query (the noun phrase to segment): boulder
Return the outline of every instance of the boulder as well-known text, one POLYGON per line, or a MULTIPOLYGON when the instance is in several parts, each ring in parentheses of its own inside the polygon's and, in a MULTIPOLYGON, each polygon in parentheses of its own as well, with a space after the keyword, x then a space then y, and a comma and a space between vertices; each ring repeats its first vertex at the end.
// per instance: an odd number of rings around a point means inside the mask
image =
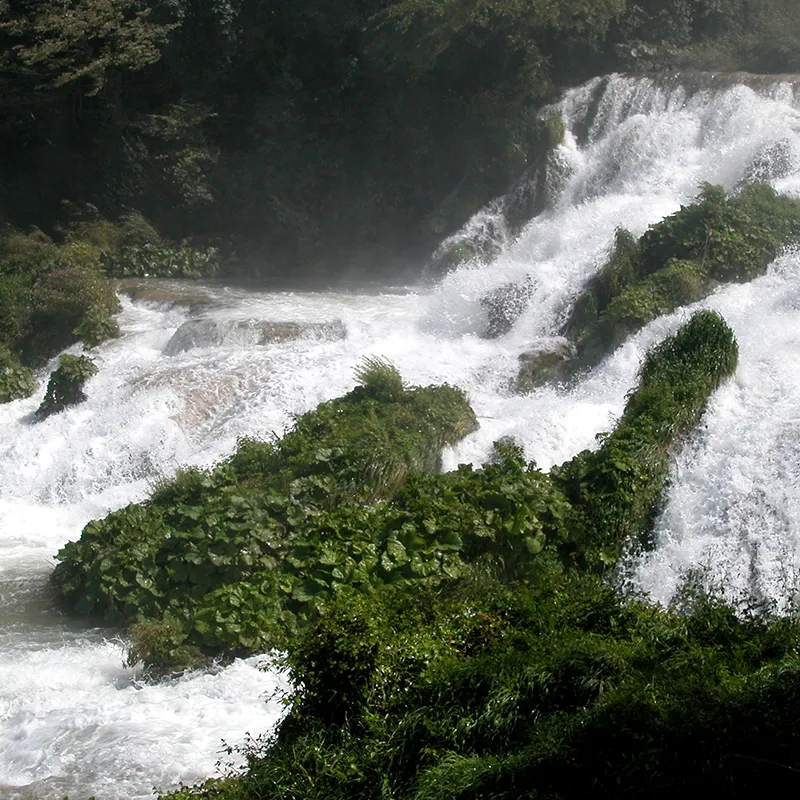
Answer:
POLYGON ((568 364, 576 357, 577 353, 575 346, 568 340, 562 337, 553 337, 538 341, 528 350, 519 355, 519 369, 515 385, 516 391, 523 393, 528 392, 549 382, 566 378, 568 364))
POLYGON ((225 345, 256 346, 295 340, 301 338, 314 338, 332 341, 346 338, 346 328, 340 320, 322 323, 299 322, 291 321, 281 322, 252 319, 238 320, 218 320, 207 318, 201 318, 186 321, 178 328, 165 347, 165 355, 173 356, 197 347, 207 347, 225 345))
POLYGON ((205 309, 214 302, 210 296, 203 292, 202 288, 185 281, 175 281, 155 279, 125 278, 116 281, 116 290, 136 302, 146 302, 173 307, 177 306, 187 308, 190 313, 196 313, 205 309))
POLYGON ((491 339, 499 337, 509 332, 517 320, 526 309, 534 290, 534 283, 529 277, 520 282, 505 284, 493 290, 479 300, 487 314, 487 324, 483 334, 483 338, 491 339))

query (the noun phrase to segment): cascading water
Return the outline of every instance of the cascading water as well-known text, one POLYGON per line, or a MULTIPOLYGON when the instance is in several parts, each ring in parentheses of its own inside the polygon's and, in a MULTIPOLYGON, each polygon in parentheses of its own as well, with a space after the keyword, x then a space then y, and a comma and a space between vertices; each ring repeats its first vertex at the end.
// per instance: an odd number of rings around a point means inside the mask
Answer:
MULTIPOLYGON (((558 334, 570 302, 604 259, 619 225, 637 234, 690 199, 704 180, 731 188, 751 177, 770 180, 779 190, 800 194, 800 79, 611 76, 569 92, 556 109, 565 119, 568 134, 555 155, 560 181, 554 201, 489 265, 464 265, 431 289, 380 293, 260 293, 205 287, 208 303, 192 312, 179 307, 124 301, 121 338, 98 348, 99 375, 89 383, 87 403, 34 425, 30 417, 42 395, 0 408, 0 796, 134 798, 212 774, 224 740, 232 745, 269 729, 281 715, 280 702, 269 698, 282 681, 257 658, 154 686, 139 682, 137 670, 126 668, 115 632, 74 622, 56 612, 46 586, 56 551, 89 520, 146 495, 153 483, 182 464, 207 465, 230 453, 239 436, 266 437, 285 428, 292 416, 352 387, 353 369, 365 355, 384 355, 413 383, 449 382, 466 388, 482 424, 480 430, 446 454, 446 466, 484 460, 496 439, 512 435, 543 468, 562 461, 592 444, 621 411, 644 352, 688 317, 688 309, 653 322, 572 388, 547 387, 521 397, 510 391, 520 355, 535 341, 558 334), (480 299, 508 283, 529 286, 525 309, 506 334, 483 340, 487 312, 480 299), (258 321, 316 323, 300 337, 264 335, 258 321), (175 345, 175 333, 191 317, 207 321, 189 326, 191 346, 175 345)), ((800 254, 786 253, 760 280, 721 289, 701 305, 719 309, 736 331, 742 353, 738 375, 715 395, 702 427, 676 456, 670 493, 656 529, 654 550, 629 560, 627 575, 633 587, 668 603, 688 571, 700 569, 735 597, 748 593, 785 605, 791 598, 800 552, 800 369, 800 254)))

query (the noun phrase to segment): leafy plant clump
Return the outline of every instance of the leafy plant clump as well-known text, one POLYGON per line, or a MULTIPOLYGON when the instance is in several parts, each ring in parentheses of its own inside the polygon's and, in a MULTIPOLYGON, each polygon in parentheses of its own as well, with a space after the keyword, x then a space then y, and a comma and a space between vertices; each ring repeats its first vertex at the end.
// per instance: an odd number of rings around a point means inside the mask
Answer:
POLYGON ((236 777, 168 795, 175 800, 204 797, 237 800, 400 798, 407 800, 538 800, 542 798, 665 798, 706 789, 718 798, 754 796, 765 787, 795 786, 800 765, 796 711, 800 670, 795 647, 800 630, 796 618, 773 620, 753 612, 741 618, 714 599, 694 598, 691 614, 664 611, 643 602, 624 600, 598 578, 553 570, 540 573, 537 584, 505 585, 479 570, 439 592, 384 587, 369 597, 341 597, 326 615, 292 641, 285 658, 295 688, 294 703, 276 735, 258 740, 246 749, 247 769, 236 777))
POLYGON ((666 478, 666 450, 678 434, 696 423, 710 393, 736 366, 736 346, 730 331, 718 315, 702 313, 655 351, 618 427, 597 453, 584 453, 549 476, 527 463, 517 447, 498 444, 496 459, 479 470, 466 466, 440 476, 440 450, 473 430, 476 420, 462 393, 450 387, 407 388, 391 365, 379 360, 367 361, 358 373, 361 384, 348 394, 298 418, 293 429, 275 443, 242 442, 234 456, 211 471, 188 470, 157 488, 148 502, 130 506, 86 526, 80 541, 66 545, 52 579, 69 607, 113 621, 134 623, 135 649, 162 669, 170 652, 183 656, 192 647, 205 654, 244 653, 276 646, 283 647, 341 598, 370 593, 382 586, 442 588, 482 567, 503 580, 537 583, 539 574, 566 564, 601 570, 613 563, 622 541, 641 530, 666 478), (153 631, 164 630, 164 641, 153 645, 153 631))
POLYGON ((38 230, 25 234, 11 228, 0 230, 0 344, 26 366, 40 365, 66 347, 80 340, 91 347, 117 334, 118 329, 113 317, 119 309, 117 298, 102 261, 102 251, 91 242, 74 240, 58 245, 38 230))
POLYGON ((212 277, 218 269, 218 256, 214 249, 198 250, 185 243, 177 244, 164 240, 141 214, 134 212, 125 213, 114 223, 98 216, 95 208, 73 209, 78 218, 59 231, 63 240, 60 245, 37 229, 25 233, 10 227, 0 228, 0 350, 2 354, 4 388, 0 388, 0 402, 30 395, 34 386, 29 368, 41 365, 65 348, 79 341, 90 349, 119 334, 115 317, 120 308, 113 283, 108 277, 151 276, 178 278, 212 277))
POLYGON ((358 374, 362 383, 347 395, 298 417, 292 430, 276 443, 241 442, 234 456, 211 471, 188 470, 156 488, 149 502, 128 507, 87 526, 80 540, 63 549, 53 579, 69 605, 78 612, 96 614, 117 622, 157 621, 178 624, 183 639, 174 646, 200 646, 209 652, 249 652, 278 644, 304 620, 314 618, 339 591, 365 588, 409 574, 421 578, 422 560, 394 573, 399 548, 383 525, 391 510, 390 500, 409 475, 440 470, 440 451, 476 428, 476 419, 463 393, 450 387, 405 388, 395 370, 384 362, 365 363, 358 374))
POLYGON ((83 402, 87 399, 83 390, 87 380, 97 374, 98 369, 93 360, 85 356, 61 355, 59 361, 59 367, 51 374, 44 399, 35 413, 37 419, 42 420, 69 407, 83 402))
POLYGON ((615 563, 622 545, 633 537, 644 533, 667 476, 669 464, 669 448, 674 440, 697 425, 708 398, 724 379, 734 373, 738 362, 738 347, 732 331, 717 313, 702 310, 677 332, 652 350, 641 368, 639 389, 630 397, 616 430, 604 438, 602 447, 595 452, 585 451, 552 472, 555 482, 564 490, 574 509, 568 553, 584 568, 602 569, 615 563))
POLYGON ((766 184, 754 183, 744 186, 738 194, 726 194, 720 186, 705 185, 696 201, 653 226, 637 241, 626 231, 618 231, 614 248, 608 262, 577 300, 565 333, 577 344, 579 364, 594 364, 652 319, 707 296, 721 282, 748 281, 762 274, 781 248, 800 239, 800 200, 779 194, 766 184))

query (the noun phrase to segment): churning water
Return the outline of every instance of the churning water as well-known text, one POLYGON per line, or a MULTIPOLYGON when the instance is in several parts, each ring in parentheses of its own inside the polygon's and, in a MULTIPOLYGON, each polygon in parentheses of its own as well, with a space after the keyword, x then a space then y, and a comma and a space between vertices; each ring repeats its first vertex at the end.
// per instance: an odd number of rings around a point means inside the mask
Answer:
MULTIPOLYGON (((464 265, 432 287, 373 293, 262 293, 198 286, 209 302, 197 308, 123 301, 122 337, 98 349, 99 374, 89 383, 87 403, 35 425, 30 419, 41 395, 0 408, 0 797, 138 798, 213 774, 224 747, 269 730, 281 714, 281 676, 260 657, 157 685, 144 684, 123 662, 123 649, 113 630, 91 628, 60 615, 46 587, 56 552, 91 519, 146 496, 153 482, 184 464, 209 465, 232 451, 238 437, 280 434, 296 414, 353 387, 353 369, 367 354, 388 357, 410 383, 450 382, 468 391, 482 428, 445 455, 446 466, 485 460, 495 439, 513 435, 545 469, 594 444, 596 433, 612 428, 634 383, 643 353, 688 318, 690 308, 650 324, 575 386, 543 389, 522 397, 509 391, 520 354, 538 340, 558 334, 571 301, 604 260, 619 225, 637 234, 693 197, 704 180, 733 188, 749 178, 769 179, 779 190, 800 194, 800 79, 611 76, 569 92, 558 107, 568 131, 550 166, 554 200, 490 265, 464 265), (532 289, 527 307, 508 333, 495 340, 480 338, 487 321, 481 298, 498 287, 523 281, 532 289), (276 335, 272 322, 314 323, 300 338, 276 335)), ((688 573, 700 571, 736 599, 747 593, 784 605, 791 601, 800 562, 800 255, 786 252, 760 280, 724 288, 700 305, 720 311, 736 331, 741 351, 739 372, 714 397, 702 426, 676 454, 669 494, 657 526, 653 551, 629 559, 626 573, 633 588, 668 603, 688 573)), ((490 208, 470 224, 475 228, 492 216, 490 208)))

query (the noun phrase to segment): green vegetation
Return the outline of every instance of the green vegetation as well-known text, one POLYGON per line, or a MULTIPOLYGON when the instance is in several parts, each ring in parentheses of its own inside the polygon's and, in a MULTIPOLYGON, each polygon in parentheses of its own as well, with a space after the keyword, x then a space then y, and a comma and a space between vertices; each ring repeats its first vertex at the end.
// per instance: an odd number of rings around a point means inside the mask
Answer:
POLYGON ((51 374, 44 399, 38 408, 35 415, 37 419, 42 420, 67 408, 87 400, 83 390, 87 380, 97 374, 98 369, 93 360, 85 356, 61 355, 58 368, 51 374))
POLYGON ((738 349, 732 332, 716 313, 703 310, 695 314, 687 324, 649 353, 641 368, 639 389, 630 397, 616 430, 604 438, 602 447, 596 452, 586 451, 553 472, 554 481, 565 491, 576 512, 570 528, 573 538, 567 547, 569 553, 581 566, 597 570, 615 563, 622 545, 646 531, 649 518, 662 490, 669 466, 668 447, 681 435, 696 426, 707 399, 723 379, 735 371, 738 360, 738 349))
POLYGON ((707 791, 727 799, 796 783, 800 762, 795 718, 800 671, 797 618, 772 619, 766 607, 735 611, 686 585, 678 608, 666 611, 634 598, 625 600, 595 571, 613 566, 619 543, 642 530, 663 481, 666 446, 696 423, 709 393, 736 367, 736 345, 726 324, 712 312, 702 312, 649 355, 621 422, 596 453, 583 453, 549 477, 523 462, 514 447, 500 447, 496 460, 479 471, 463 467, 453 474, 413 476, 391 499, 403 531, 436 540, 447 576, 375 584, 368 590, 339 592, 320 617, 301 627, 286 643, 283 661, 294 685, 288 715, 275 734, 246 747, 246 771, 168 796, 174 800, 205 797, 227 800, 394 798, 437 800, 672 797, 676 791, 707 791))
POLYGON ((87 526, 80 540, 63 548, 53 578, 69 606, 79 612, 100 615, 112 622, 148 621, 134 629, 134 653, 155 654, 150 663, 161 665, 173 651, 183 658, 187 647, 201 647, 207 652, 250 652, 279 644, 302 623, 313 618, 339 593, 433 574, 444 557, 432 542, 402 528, 388 501, 409 476, 439 471, 441 449, 475 429, 476 420, 462 392, 449 387, 406 388, 392 366, 374 359, 358 370, 359 385, 350 393, 297 418, 293 429, 276 443, 241 442, 235 455, 209 472, 186 470, 173 481, 157 486, 149 502, 130 506, 87 526), (154 636, 160 629, 167 641, 154 636))
POLYGON ((199 250, 184 243, 176 244, 164 240, 141 214, 127 211, 114 223, 100 217, 95 208, 71 208, 72 220, 52 238, 33 228, 27 234, 9 225, 0 228, 0 403, 31 395, 36 387, 30 367, 40 366, 63 349, 79 341, 89 349, 119 334, 114 316, 119 310, 119 303, 110 277, 143 276, 196 278, 214 276, 218 266, 217 252, 212 248, 199 250))
POLYGON ((38 230, 24 234, 12 228, 0 229, 0 345, 25 364, 39 365, 72 343, 82 340, 89 347, 117 334, 117 327, 112 317, 118 309, 118 301, 104 268, 101 249, 86 241, 69 239, 59 246, 38 230))
POLYGON ((624 601, 599 579, 560 574, 542 570, 536 584, 507 587, 481 572, 450 585, 444 594, 421 590, 414 595, 388 587, 365 599, 356 598, 337 604, 318 624, 299 635, 285 657, 295 686, 295 702, 277 734, 247 748, 247 769, 241 776, 169 795, 174 800, 203 797, 225 800, 350 800, 354 798, 440 800, 575 798, 668 798, 679 792, 707 791, 720 798, 752 796, 763 790, 798 784, 797 689, 800 669, 795 648, 800 630, 795 619, 768 621, 753 613, 740 618, 725 606, 699 597, 688 615, 661 611, 645 603, 624 601))
POLYGON ((766 184, 755 183, 744 186, 738 194, 727 195, 721 187, 706 185, 695 202, 654 225, 637 241, 625 230, 618 231, 614 248, 608 262, 577 300, 565 333, 577 344, 579 364, 594 364, 652 319, 703 298, 722 282, 750 280, 764 273, 781 248, 800 240, 800 200, 777 193, 766 184))
POLYGON ((621 544, 642 530, 666 478, 667 448, 680 433, 695 425, 711 391, 736 368, 737 349, 730 330, 717 315, 704 311, 658 348, 643 367, 641 386, 631 397, 621 423, 596 453, 583 453, 549 476, 525 462, 518 447, 498 445, 495 461, 478 470, 463 465, 455 472, 440 475, 440 450, 473 430, 476 421, 462 393, 447 386, 407 389, 392 365, 374 358, 358 369, 359 385, 350 393, 298 418, 293 429, 275 443, 242 442, 234 455, 210 472, 188 470, 156 489, 148 502, 128 507, 87 525, 79 541, 65 546, 52 579, 66 604, 79 613, 99 615, 110 621, 133 623, 132 657, 145 657, 154 670, 184 665, 191 656, 250 652, 276 646, 291 648, 294 637, 333 605, 386 586, 412 591, 441 589, 481 568, 506 581, 537 582, 540 571, 562 573, 562 564, 598 571, 614 563, 621 544))
POLYGON ((31 396, 35 392, 37 385, 33 371, 29 368, 23 367, 7 348, 0 346, 0 404, 14 400, 31 396))

